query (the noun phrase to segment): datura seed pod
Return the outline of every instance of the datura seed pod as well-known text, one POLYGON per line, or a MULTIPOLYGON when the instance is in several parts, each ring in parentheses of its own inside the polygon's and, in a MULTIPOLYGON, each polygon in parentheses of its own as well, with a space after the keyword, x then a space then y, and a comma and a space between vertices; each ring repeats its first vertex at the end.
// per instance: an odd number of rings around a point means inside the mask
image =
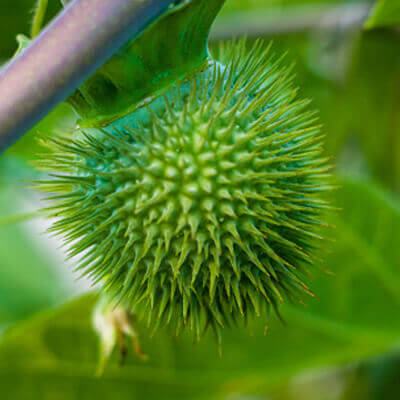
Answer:
POLYGON ((312 262, 323 207, 322 192, 329 190, 327 161, 321 155, 321 136, 315 113, 307 110, 309 101, 297 99, 297 90, 293 88, 291 70, 274 57, 262 41, 257 41, 248 51, 244 42, 225 48, 223 64, 213 60, 207 69, 190 78, 180 86, 171 89, 129 116, 105 128, 79 130, 75 138, 50 138, 45 141, 54 150, 39 162, 52 173, 52 179, 39 182, 41 189, 51 194, 52 205, 47 209, 50 216, 58 218, 50 230, 64 236, 70 256, 82 255, 77 268, 97 282, 103 291, 156 329, 160 325, 170 325, 178 332, 187 325, 198 339, 209 326, 219 334, 223 326, 252 315, 263 314, 283 301, 297 299, 309 289, 301 280, 312 262))

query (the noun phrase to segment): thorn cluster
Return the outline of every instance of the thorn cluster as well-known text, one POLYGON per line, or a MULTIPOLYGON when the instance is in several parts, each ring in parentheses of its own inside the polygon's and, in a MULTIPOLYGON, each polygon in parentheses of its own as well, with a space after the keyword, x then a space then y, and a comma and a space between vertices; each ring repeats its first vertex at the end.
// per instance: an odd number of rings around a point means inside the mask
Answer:
POLYGON ((297 90, 292 87, 291 67, 282 67, 260 40, 247 52, 245 43, 235 44, 225 65, 215 62, 210 69, 194 77, 181 87, 169 90, 162 99, 162 107, 147 106, 146 113, 148 118, 131 126, 115 125, 89 133, 81 131, 78 139, 49 138, 45 140, 54 151, 38 163, 52 173, 52 179, 37 182, 53 202, 47 210, 50 216, 58 218, 50 230, 64 236, 71 257, 81 255, 78 269, 101 285, 102 289, 127 306, 140 318, 147 318, 153 328, 170 323, 178 333, 187 325, 199 339, 207 327, 212 327, 219 337, 221 327, 253 314, 259 315, 283 301, 297 299, 308 289, 301 279, 310 266, 321 220, 321 210, 327 207, 320 194, 329 189, 327 160, 321 157, 321 136, 315 113, 307 110, 308 101, 297 99, 297 90))

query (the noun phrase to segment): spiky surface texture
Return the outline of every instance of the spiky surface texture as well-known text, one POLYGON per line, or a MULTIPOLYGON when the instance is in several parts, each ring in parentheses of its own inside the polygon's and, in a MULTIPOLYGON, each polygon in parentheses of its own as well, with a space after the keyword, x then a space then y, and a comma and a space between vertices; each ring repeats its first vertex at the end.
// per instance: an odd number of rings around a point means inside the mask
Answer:
POLYGON ((51 230, 64 235, 72 256, 83 254, 78 268, 101 284, 104 290, 131 308, 139 317, 146 318, 155 327, 169 323, 178 331, 187 324, 198 338, 209 325, 219 332, 220 327, 245 316, 260 313, 286 299, 295 299, 308 290, 300 279, 311 263, 316 229, 321 223, 320 212, 325 206, 319 195, 328 188, 326 160, 321 158, 320 134, 314 113, 306 111, 308 101, 297 100, 291 81, 290 68, 281 67, 261 41, 257 43, 247 52, 243 43, 232 50, 225 66, 215 63, 211 70, 194 77, 187 85, 189 91, 174 89, 165 95, 163 106, 156 112, 148 107, 149 120, 134 128, 127 126, 85 134, 79 140, 47 139, 54 152, 41 161, 42 166, 51 171, 54 179, 39 183, 46 192, 61 192, 50 197, 55 203, 48 209, 51 215, 58 218, 51 230))

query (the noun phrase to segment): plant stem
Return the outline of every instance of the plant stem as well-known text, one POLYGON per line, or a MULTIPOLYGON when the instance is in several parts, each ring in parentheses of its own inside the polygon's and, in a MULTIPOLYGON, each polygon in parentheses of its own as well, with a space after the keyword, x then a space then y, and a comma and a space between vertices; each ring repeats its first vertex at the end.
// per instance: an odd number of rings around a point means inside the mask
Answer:
POLYGON ((47 9, 48 4, 48 0, 38 0, 36 8, 34 13, 34 17, 32 23, 31 34, 31 38, 34 38, 39 35, 43 25, 47 9))
POLYGON ((182 1, 162 0, 73 0, 65 9, 37 38, 31 45, 1 71, 0 76, 0 152, 4 150, 66 98, 128 41, 144 31, 147 27, 182 1))

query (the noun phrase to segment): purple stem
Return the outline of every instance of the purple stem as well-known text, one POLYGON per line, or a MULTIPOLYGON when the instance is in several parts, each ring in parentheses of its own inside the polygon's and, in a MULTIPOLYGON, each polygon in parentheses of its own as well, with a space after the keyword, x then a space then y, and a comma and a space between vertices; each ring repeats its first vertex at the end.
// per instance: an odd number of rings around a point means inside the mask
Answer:
POLYGON ((10 62, 0 73, 0 152, 2 152, 52 110, 55 106, 66 98, 128 41, 138 35, 149 25, 167 12, 170 7, 183 1, 163 0, 75 0, 48 26, 20 56, 10 62))

